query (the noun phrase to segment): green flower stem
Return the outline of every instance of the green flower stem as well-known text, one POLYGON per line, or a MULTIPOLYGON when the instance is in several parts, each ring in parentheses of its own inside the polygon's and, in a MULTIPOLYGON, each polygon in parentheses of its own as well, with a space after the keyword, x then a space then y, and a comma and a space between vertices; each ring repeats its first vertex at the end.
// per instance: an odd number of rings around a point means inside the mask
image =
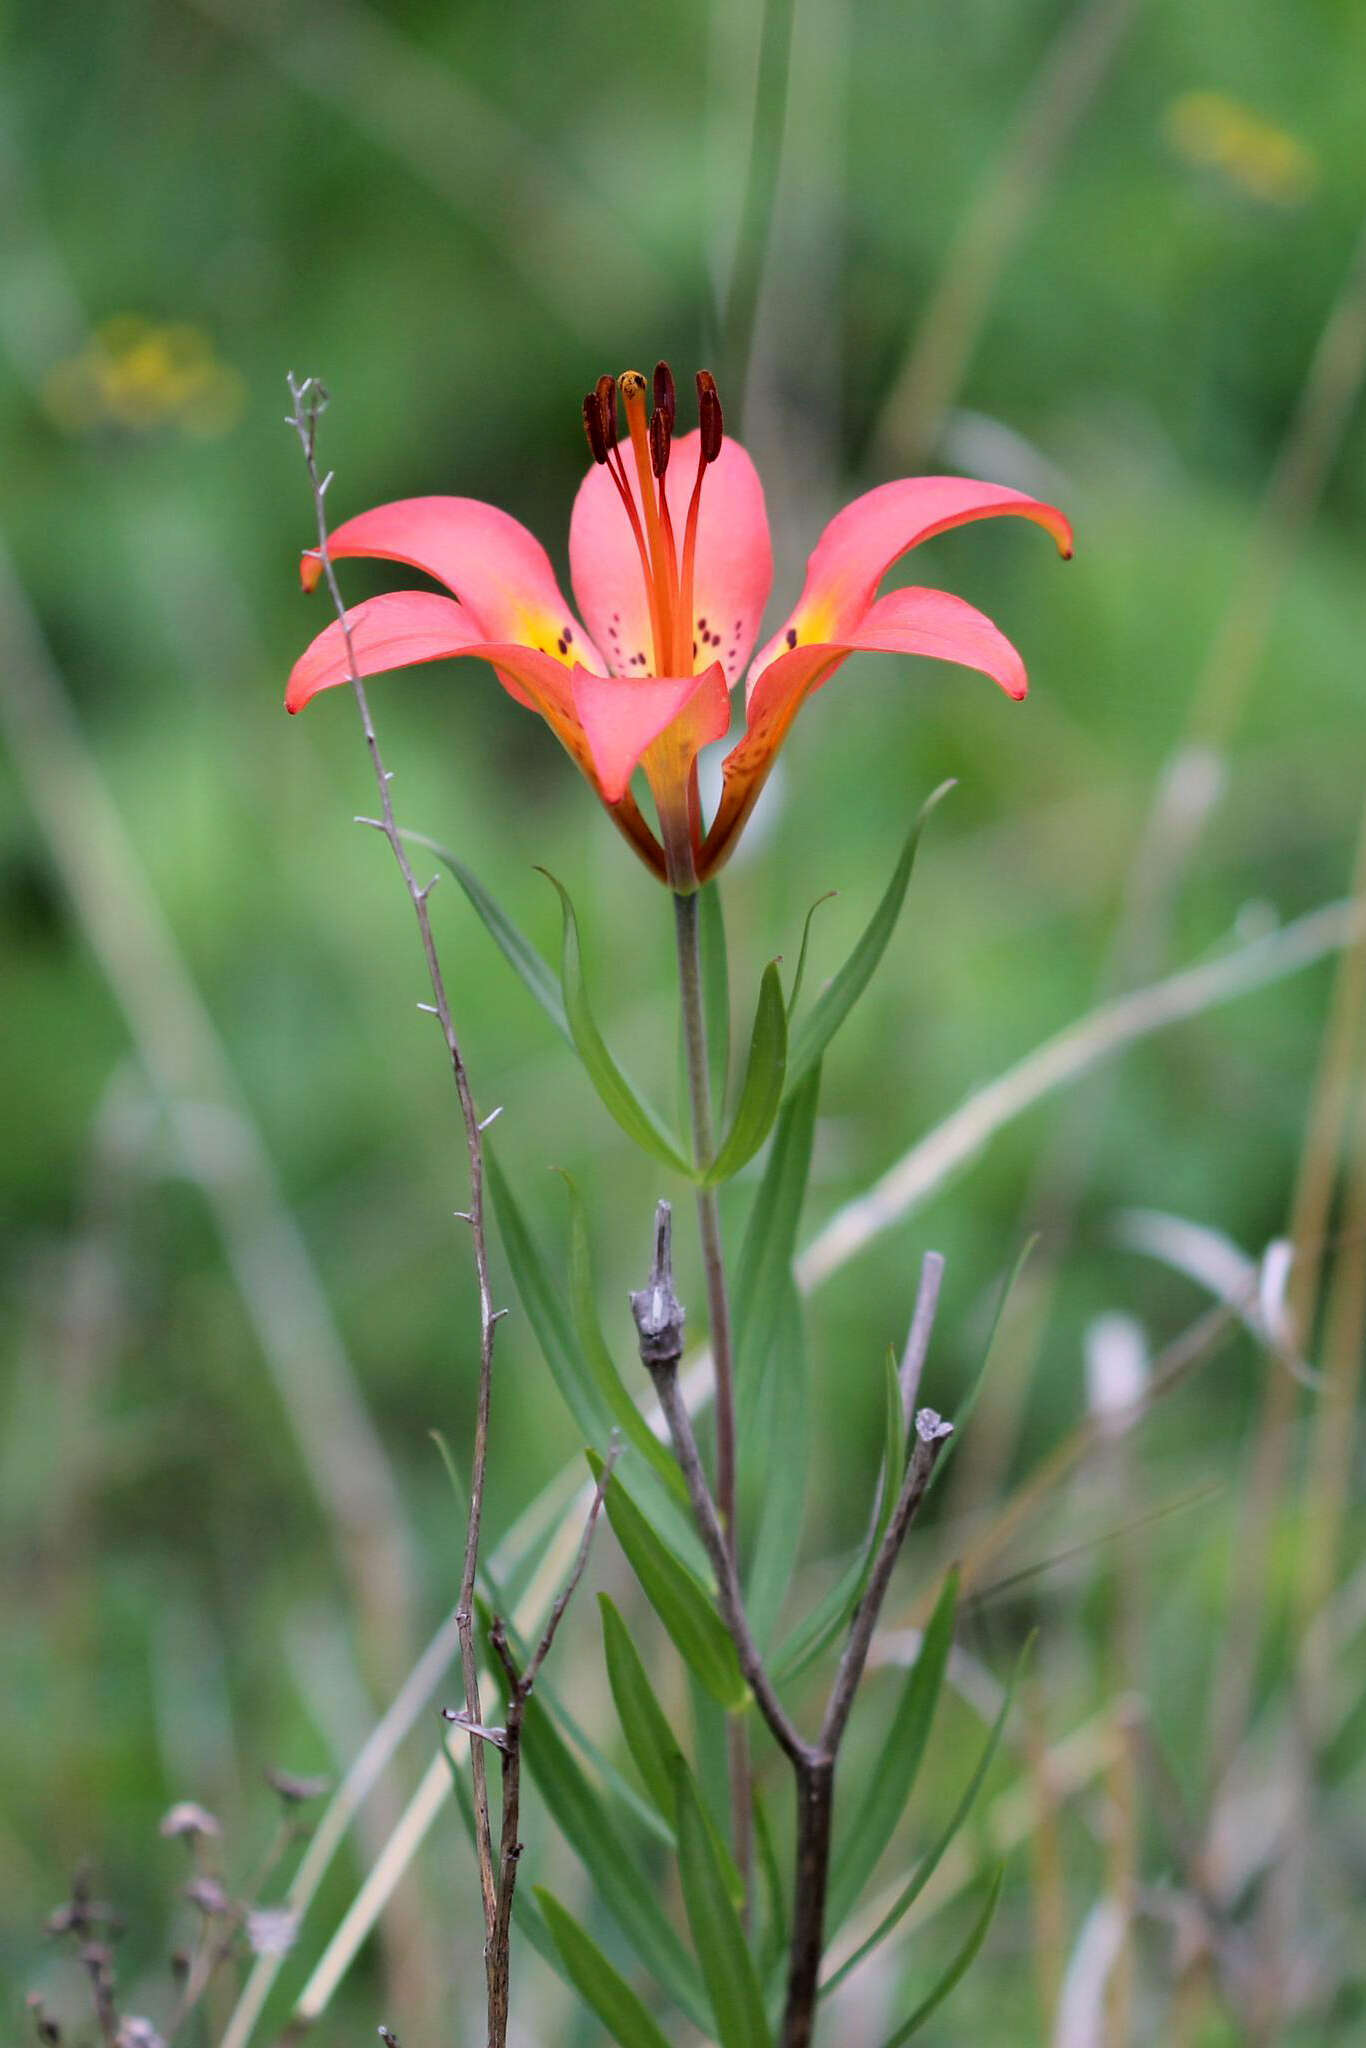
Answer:
MULTIPOLYGON (((728 1556, 738 1573, 737 1494, 733 1336, 716 1189, 703 1186, 697 1190, 698 1218, 707 1297, 715 1386, 716 1444, 716 1494, 728 1556)), ((673 895, 681 1006, 695 1163, 701 1167, 710 1164, 715 1150, 702 987, 698 894, 695 889, 673 895)), ((743 1717, 730 1715, 727 1725, 733 1847, 748 1902, 751 1873, 752 1804, 747 1730, 743 1717)))

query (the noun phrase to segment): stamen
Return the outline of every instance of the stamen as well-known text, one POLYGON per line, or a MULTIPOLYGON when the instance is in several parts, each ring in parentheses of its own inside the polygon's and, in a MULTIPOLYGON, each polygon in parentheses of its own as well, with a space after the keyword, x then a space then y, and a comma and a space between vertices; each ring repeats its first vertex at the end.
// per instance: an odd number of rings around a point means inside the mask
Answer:
MULTIPOLYGON (((668 466, 671 442, 671 435, 669 421, 663 412, 657 409, 652 413, 649 423, 649 440, 652 471, 657 480, 663 478, 668 466)), ((661 491, 661 504, 664 505, 665 494, 661 491)))
POLYGON ((609 374, 604 374, 597 381, 595 393, 599 408, 604 436, 608 447, 615 448, 618 440, 617 411, 617 393, 616 380, 609 374))
POLYGON ((595 464, 605 465, 608 457, 608 444, 603 430, 601 409, 598 394, 595 390, 586 395, 583 401, 583 418, 589 446, 595 464))
POLYGON ((696 379, 703 459, 708 464, 716 460, 723 442, 724 426, 722 410, 714 378, 709 371, 698 371, 696 379))
POLYGON ((654 597, 651 614, 656 626, 655 654, 658 673, 667 674, 672 648, 672 549, 666 553, 665 537, 660 518, 645 406, 646 381, 638 371, 626 371, 618 381, 636 461, 651 565, 654 597))
MULTIPOLYGON (((679 600, 680 632, 684 636, 691 632, 696 550, 701 491, 706 470, 719 454, 723 439, 723 416, 714 378, 709 371, 699 371, 696 377, 699 417, 699 460, 685 525, 679 600)), ((694 672, 697 647, 694 642, 694 672)))
POLYGON ((661 361, 655 367, 653 382, 653 400, 654 412, 665 414, 669 434, 672 435, 676 414, 676 391, 672 371, 667 362, 661 361))

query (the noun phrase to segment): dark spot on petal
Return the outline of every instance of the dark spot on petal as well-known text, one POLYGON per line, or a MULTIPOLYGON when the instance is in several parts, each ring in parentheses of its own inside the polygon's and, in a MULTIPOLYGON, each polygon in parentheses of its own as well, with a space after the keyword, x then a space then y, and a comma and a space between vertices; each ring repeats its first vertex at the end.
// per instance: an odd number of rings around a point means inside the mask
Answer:
POLYGON ((694 657, 696 657, 698 653, 698 643, 695 638, 692 643, 692 652, 694 657))
POLYGON ((705 617, 699 617, 698 624, 700 629, 705 631, 707 624, 705 617))
POLYGON ((567 639, 562 635, 557 642, 558 651, 561 656, 567 655, 568 647, 567 639))
POLYGON ((566 644, 572 641, 573 635, 571 627, 567 624, 563 631, 563 639, 566 644))
POLYGON ((793 627, 789 627, 786 634, 786 643, 788 648, 792 649, 796 647, 798 638, 797 630, 793 627))

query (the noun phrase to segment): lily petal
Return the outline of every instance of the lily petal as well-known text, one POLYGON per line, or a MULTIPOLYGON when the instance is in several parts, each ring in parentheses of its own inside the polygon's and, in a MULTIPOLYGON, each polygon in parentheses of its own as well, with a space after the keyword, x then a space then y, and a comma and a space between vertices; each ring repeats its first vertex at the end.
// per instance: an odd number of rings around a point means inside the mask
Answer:
MULTIPOLYGON (((755 639, 772 584, 772 551, 762 485, 748 452, 728 436, 704 478, 699 512, 692 626, 698 666, 718 659, 731 686, 739 682, 755 639)), ((606 654, 606 665, 615 675, 643 677, 655 666, 649 608, 639 555, 619 493, 606 467, 593 464, 579 489, 571 517, 569 545, 571 583, 587 626, 606 654)), ((680 555, 701 440, 695 430, 673 442, 666 480, 667 501, 680 555)), ((639 481, 632 446, 621 444, 627 479, 639 511, 639 481)))
MULTIPOLYGON (((662 849, 626 787, 611 795, 604 788, 576 710, 570 674, 560 661, 521 645, 489 642, 476 635, 467 608, 431 592, 405 592, 382 595, 350 609, 346 616, 356 668, 362 678, 419 663, 456 656, 474 656, 490 661, 501 684, 520 704, 542 715, 603 802, 619 829, 648 867, 662 878, 665 870, 662 849)), ((318 692, 350 681, 352 660, 340 622, 334 620, 311 644, 293 668, 286 691, 286 709, 295 714, 318 692)))
POLYGON ((895 591, 873 604, 843 642, 802 645, 778 655, 753 681, 747 707, 747 731, 723 762, 723 794, 702 851, 697 870, 704 880, 720 869, 759 795, 777 753, 805 700, 831 678, 852 652, 867 650, 914 654, 948 661, 986 673, 1017 701, 1028 693, 1027 674, 1020 654, 989 618, 955 595, 930 589, 910 588, 895 591))
MULTIPOLYGON (((346 615, 356 667, 362 677, 460 654, 483 638, 469 613, 452 599, 428 592, 401 592, 379 596, 352 608, 346 615)), ((351 659, 340 623, 334 620, 309 646, 291 671, 285 697, 286 710, 296 715, 318 692, 350 681, 351 659)))
POLYGON ((573 675, 573 699, 600 792, 609 804, 622 800, 633 773, 649 750, 667 734, 670 744, 670 769, 682 789, 699 749, 724 735, 730 724, 730 701, 721 664, 713 663, 702 675, 677 678, 600 677, 580 667, 573 675))
MULTIPOLYGON (((495 506, 464 497, 429 496, 390 503, 347 520, 329 536, 328 551, 334 559, 358 556, 403 562, 445 583, 468 609, 484 640, 518 642, 571 665, 577 660, 601 668, 601 658, 563 599, 547 552, 524 525, 495 506)), ((322 572, 317 552, 307 551, 300 562, 303 588, 313 590, 322 572)))
POLYGON ((844 643, 871 606, 882 577, 901 556, 920 543, 951 528, 984 518, 1015 514, 1038 523, 1051 533, 1064 557, 1072 555, 1071 525, 1058 509, 1011 488, 951 477, 927 477, 891 481, 853 500, 827 525, 810 557, 802 595, 789 618, 760 653, 750 672, 749 687, 752 693, 762 672, 786 649, 809 642, 844 643))

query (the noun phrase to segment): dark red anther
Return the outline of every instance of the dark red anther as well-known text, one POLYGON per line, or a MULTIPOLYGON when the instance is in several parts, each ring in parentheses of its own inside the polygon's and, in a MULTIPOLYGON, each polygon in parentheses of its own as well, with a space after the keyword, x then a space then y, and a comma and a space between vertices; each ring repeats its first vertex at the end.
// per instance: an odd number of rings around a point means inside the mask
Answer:
POLYGON ((586 395, 583 401, 583 416, 585 429, 594 463, 601 465, 607 463, 608 447, 603 431, 601 411, 598 395, 595 390, 586 395))
POLYGON ((709 371, 698 371, 696 378, 700 431, 703 460, 710 465, 719 455, 724 433, 723 414, 714 378, 709 371))
POLYGON ((655 413, 663 413, 666 417, 670 434, 674 430, 676 411, 676 401, 675 382, 670 366, 661 360, 655 367, 653 382, 653 405, 655 413))
POLYGON ((606 446, 609 450, 617 445, 618 436, 617 417, 617 381, 609 374, 605 374, 598 379, 595 389, 606 446))
POLYGON ((669 413, 657 405, 649 418, 648 432, 651 466, 655 478, 662 478, 668 467, 672 433, 672 421, 669 413))

